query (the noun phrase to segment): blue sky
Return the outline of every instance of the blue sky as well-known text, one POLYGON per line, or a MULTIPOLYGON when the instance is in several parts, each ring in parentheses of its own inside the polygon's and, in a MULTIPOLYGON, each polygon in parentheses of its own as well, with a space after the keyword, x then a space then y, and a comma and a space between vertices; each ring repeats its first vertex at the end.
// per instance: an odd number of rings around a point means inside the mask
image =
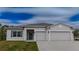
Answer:
POLYGON ((73 26, 74 27, 79 27, 79 8, 75 7, 59 7, 61 8, 57 7, 56 8, 54 7, 45 7, 47 8, 43 7, 37 7, 33 8, 29 7, 31 8, 27 7, 29 8, 25 7, 27 8, 23 7, 25 8, 19 7, 20 8, 16 7, 13 8, 9 7, 10 8, 6 7, 2 7, 4 8, 0 7, 0 23, 5 24, 21 24, 36 23, 45 23, 43 22, 48 23, 53 23, 51 24, 58 23, 65 23, 73 26))

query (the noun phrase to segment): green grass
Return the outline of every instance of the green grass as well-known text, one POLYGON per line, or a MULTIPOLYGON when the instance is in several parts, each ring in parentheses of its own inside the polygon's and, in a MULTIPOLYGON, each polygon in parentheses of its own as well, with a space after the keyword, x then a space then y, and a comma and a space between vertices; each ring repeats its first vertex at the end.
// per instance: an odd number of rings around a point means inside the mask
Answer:
POLYGON ((18 41, 0 41, 0 51, 38 51, 38 48, 36 42, 30 42, 18 41))

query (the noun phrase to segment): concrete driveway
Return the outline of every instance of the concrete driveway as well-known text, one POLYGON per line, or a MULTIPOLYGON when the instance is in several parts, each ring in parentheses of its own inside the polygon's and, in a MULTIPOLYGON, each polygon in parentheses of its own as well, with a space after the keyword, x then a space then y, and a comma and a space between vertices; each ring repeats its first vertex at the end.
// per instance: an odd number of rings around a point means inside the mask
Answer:
POLYGON ((38 47, 40 51, 79 51, 79 41, 37 41, 38 47))

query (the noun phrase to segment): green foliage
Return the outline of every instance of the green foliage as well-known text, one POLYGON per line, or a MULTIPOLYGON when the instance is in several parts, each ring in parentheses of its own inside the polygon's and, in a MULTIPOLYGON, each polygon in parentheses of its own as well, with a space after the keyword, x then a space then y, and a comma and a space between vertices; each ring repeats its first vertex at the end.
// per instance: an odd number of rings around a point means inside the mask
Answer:
POLYGON ((75 37, 79 37, 79 29, 77 29, 73 32, 75 37))
POLYGON ((0 29, 0 40, 6 40, 6 29, 2 26, 0 29))

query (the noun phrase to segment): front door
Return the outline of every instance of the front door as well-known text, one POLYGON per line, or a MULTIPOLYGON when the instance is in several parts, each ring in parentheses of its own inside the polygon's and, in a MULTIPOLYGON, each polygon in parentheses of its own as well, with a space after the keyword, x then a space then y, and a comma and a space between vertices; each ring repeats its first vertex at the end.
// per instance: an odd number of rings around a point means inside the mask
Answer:
POLYGON ((34 38, 34 30, 27 30, 27 40, 33 40, 34 38))

